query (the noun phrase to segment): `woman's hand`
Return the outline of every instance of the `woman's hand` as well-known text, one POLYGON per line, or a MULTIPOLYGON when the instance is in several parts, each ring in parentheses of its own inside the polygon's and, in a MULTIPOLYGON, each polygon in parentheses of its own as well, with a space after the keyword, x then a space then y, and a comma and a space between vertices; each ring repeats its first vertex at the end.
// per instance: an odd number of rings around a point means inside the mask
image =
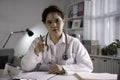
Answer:
POLYGON ((62 66, 61 66, 57 64, 54 64, 50 67, 49 72, 51 74, 64 74, 65 72, 62 66))
POLYGON ((44 40, 40 40, 37 44, 37 45, 34 49, 35 54, 38 56, 39 56, 39 53, 43 51, 44 51, 45 43, 45 41, 44 40))

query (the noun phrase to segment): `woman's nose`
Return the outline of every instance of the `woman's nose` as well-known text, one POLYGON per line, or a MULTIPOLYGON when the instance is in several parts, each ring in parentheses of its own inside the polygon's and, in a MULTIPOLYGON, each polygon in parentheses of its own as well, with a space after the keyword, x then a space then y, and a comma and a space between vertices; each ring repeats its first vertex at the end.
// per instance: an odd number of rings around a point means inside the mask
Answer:
POLYGON ((52 27, 57 27, 57 24, 54 22, 53 21, 52 27))

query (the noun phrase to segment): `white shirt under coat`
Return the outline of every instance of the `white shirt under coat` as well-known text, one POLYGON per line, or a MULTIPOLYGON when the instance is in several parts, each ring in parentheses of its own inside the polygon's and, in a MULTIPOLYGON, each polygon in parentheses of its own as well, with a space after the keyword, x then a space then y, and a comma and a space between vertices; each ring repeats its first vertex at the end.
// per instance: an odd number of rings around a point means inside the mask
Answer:
POLYGON ((48 70, 52 63, 53 64, 58 64, 62 66, 66 70, 68 70, 68 69, 66 69, 67 65, 71 65, 69 67, 69 71, 70 70, 76 71, 87 72, 92 72, 93 68, 93 65, 89 55, 86 49, 85 48, 78 39, 68 35, 69 34, 66 34, 67 36, 67 44, 68 42, 67 47, 68 45, 67 53, 66 53, 68 57, 68 59, 66 60, 63 59, 63 55, 65 54, 66 41, 64 40, 66 40, 65 35, 64 33, 63 33, 61 38, 58 43, 54 45, 54 43, 50 40, 50 36, 48 34, 47 39, 47 43, 49 47, 48 51, 47 52, 47 47, 45 46, 43 54, 41 51, 38 57, 34 52, 34 49, 37 44, 39 40, 37 37, 32 43, 29 49, 25 55, 22 59, 21 62, 21 66, 23 70, 27 71, 31 71, 35 69, 35 68, 39 68, 39 70, 48 70), (39 63, 39 67, 38 65, 39 63))

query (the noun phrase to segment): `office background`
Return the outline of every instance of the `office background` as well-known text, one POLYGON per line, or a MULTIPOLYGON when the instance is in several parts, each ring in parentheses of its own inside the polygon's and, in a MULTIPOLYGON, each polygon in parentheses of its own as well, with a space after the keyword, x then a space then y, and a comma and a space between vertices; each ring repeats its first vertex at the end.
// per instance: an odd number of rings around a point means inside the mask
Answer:
POLYGON ((56 5, 57 5, 63 9, 64 12, 66 9, 66 4, 67 6, 70 2, 70 0, 61 0, 63 1, 59 0, 0 0, 0 47, 1 49, 7 39, 11 31, 12 32, 17 31, 26 30, 26 28, 28 28, 35 33, 34 34, 32 37, 30 37, 26 34, 24 33, 12 34, 12 35, 9 40, 5 47, 6 48, 14 48, 15 50, 15 56, 20 56, 26 52, 29 46, 35 37, 39 36, 40 34, 44 35, 48 32, 47 31, 42 22, 41 21, 41 15, 43 11, 44 8, 48 6, 53 4, 56 5))
MULTIPOLYGON (((34 34, 32 37, 29 37, 26 33, 22 33, 12 34, 8 42, 5 47, 6 48, 14 48, 15 54, 14 52, 14 56, 20 57, 20 56, 25 54, 29 47, 31 43, 35 38, 41 34, 44 35, 48 32, 41 21, 41 15, 43 11, 44 8, 52 4, 57 5, 64 11, 66 16, 68 15, 67 10, 69 5, 74 3, 74 1, 82 1, 80 0, 0 0, 0 48, 2 49, 3 46, 8 37, 11 32, 20 31, 22 30, 23 32, 27 28, 28 28, 35 33, 34 34)), ((91 56, 91 58, 94 64, 95 64, 96 72, 104 72, 104 71, 112 73, 117 73, 119 67, 120 59, 115 56, 111 55, 114 57, 105 57, 101 56, 101 48, 115 41, 115 39, 119 39, 120 41, 120 10, 119 3, 120 5, 120 0, 83 0, 86 1, 84 7, 84 30, 83 35, 84 33, 84 40, 98 40, 99 49, 99 53, 96 55, 91 56), (112 65, 114 67, 108 68, 108 67, 112 65), (115 69, 117 70, 112 71, 110 70, 115 69)))

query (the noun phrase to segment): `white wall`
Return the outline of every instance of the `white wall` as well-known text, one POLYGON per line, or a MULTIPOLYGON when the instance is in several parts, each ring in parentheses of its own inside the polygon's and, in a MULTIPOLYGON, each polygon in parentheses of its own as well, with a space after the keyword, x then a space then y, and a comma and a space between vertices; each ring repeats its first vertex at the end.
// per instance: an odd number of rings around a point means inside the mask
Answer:
POLYGON ((24 33, 13 34, 10 39, 6 46, 6 48, 14 48, 15 50, 15 55, 17 56, 21 56, 19 55, 25 54, 25 53, 27 50, 32 41, 35 37, 39 36, 39 34, 46 34, 47 32, 47 31, 44 26, 42 22, 41 21, 41 15, 43 11, 43 9, 47 7, 47 6, 52 4, 57 5, 65 11, 67 4, 71 3, 70 2, 70 0, 0 0, 0 47, 1 49, 10 32, 15 31, 27 30, 25 29, 28 28, 34 32, 35 33, 33 37, 29 37, 24 33))

